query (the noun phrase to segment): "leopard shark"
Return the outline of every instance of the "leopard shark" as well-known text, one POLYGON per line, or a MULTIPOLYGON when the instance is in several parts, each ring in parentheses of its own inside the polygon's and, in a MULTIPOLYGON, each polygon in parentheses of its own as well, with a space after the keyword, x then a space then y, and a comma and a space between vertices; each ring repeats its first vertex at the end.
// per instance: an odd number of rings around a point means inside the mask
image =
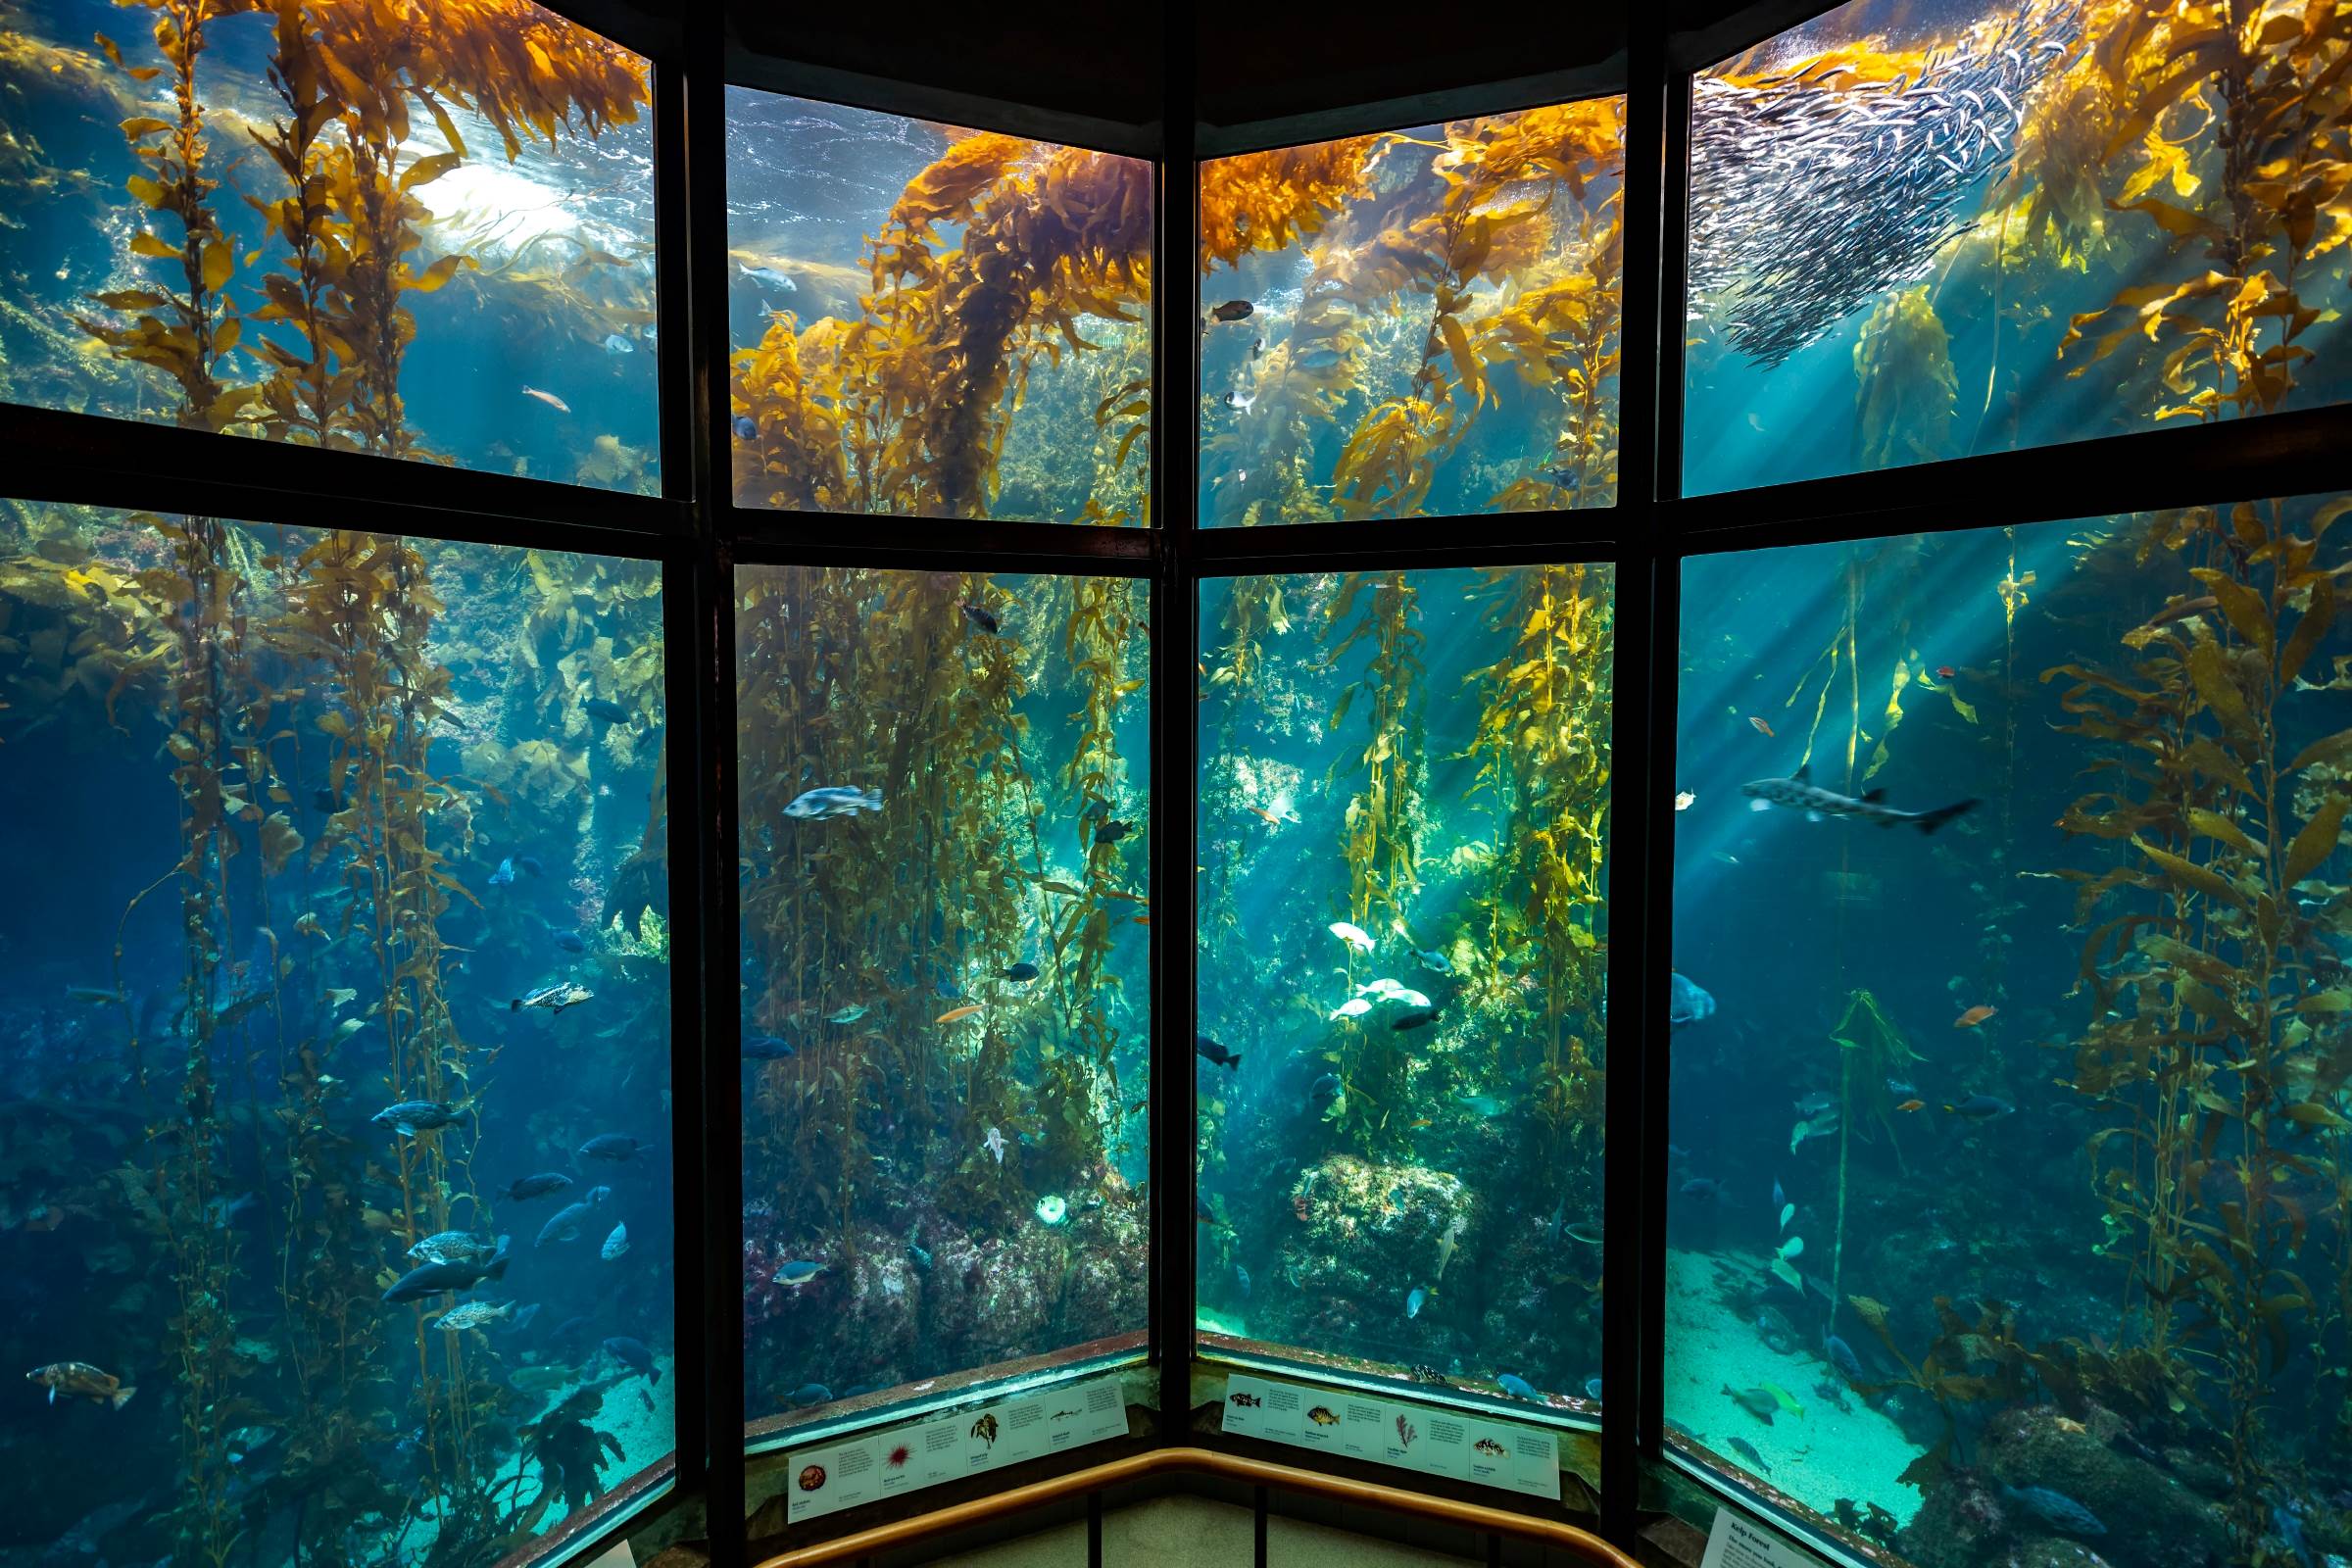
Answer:
POLYGON ((1858 818, 1886 828, 1904 822, 1915 826, 1924 834, 1932 834, 1936 828, 1980 804, 1974 797, 1928 811, 1907 811, 1886 805, 1884 789, 1872 789, 1857 797, 1844 795, 1810 782, 1808 762, 1787 777, 1756 780, 1741 785, 1742 793, 1751 798, 1751 809, 1764 810, 1775 805, 1804 811, 1813 821, 1828 817, 1858 818))

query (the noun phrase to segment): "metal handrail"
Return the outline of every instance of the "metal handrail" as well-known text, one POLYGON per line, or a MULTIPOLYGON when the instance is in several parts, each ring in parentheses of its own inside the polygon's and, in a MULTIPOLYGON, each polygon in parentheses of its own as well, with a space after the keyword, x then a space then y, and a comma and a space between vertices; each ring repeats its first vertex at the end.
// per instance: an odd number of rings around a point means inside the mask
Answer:
POLYGON ((761 1559, 756 1568, 808 1568, 844 1562, 1160 1473, 1183 1470, 1314 1495, 1487 1533, 1510 1535, 1557 1547, 1599 1568, 1639 1568, 1634 1557, 1592 1533, 1568 1524, 1198 1447, 1160 1447, 1110 1462, 761 1559))

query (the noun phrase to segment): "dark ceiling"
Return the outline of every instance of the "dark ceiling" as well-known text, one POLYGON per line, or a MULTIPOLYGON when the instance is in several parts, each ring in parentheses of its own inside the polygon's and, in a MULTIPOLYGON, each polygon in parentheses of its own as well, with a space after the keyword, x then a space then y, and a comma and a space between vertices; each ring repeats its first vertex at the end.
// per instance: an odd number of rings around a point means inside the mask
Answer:
MULTIPOLYGON (((1605 89, 1618 81, 1627 19, 1644 0, 1597 5, 1420 4, 1405 8, 1274 3, 1188 6, 1194 118, 1212 128, 1276 121, 1280 132, 1310 136, 1367 105, 1382 106, 1391 124, 1455 113, 1462 92, 1497 84, 1517 103, 1605 89)), ((686 0, 689 5, 724 3, 731 77, 793 90, 852 97, 860 79, 901 84, 969 106, 1013 105, 1112 125, 1150 126, 1163 116, 1169 14, 1157 5, 1127 9, 1094 0, 1025 0, 994 13, 968 0, 894 0, 882 5, 801 6, 770 0, 686 0)), ((1677 32, 1705 37, 1738 35, 1744 16, 1793 16, 1826 7, 1824 0, 1645 0, 1663 4, 1677 32)), ((555 0, 561 10, 642 40, 674 37, 682 19, 675 0, 555 0)), ((948 117, 952 101, 931 112, 948 117)))

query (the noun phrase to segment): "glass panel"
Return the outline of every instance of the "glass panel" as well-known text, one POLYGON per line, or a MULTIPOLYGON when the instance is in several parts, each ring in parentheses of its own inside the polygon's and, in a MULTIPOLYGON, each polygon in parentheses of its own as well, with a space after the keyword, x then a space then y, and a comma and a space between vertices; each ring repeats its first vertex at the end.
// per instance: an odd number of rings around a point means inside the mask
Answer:
POLYGON ((1208 671, 1200 711, 1200 1328, 1356 1369, 1587 1410, 1598 1396, 1607 784, 1613 617, 1609 567, 1558 567, 1249 577, 1203 584, 1201 641, 1208 671))
POLYGON ((743 931, 747 1410, 763 1430, 912 1383, 954 1383, 1015 1359, 1060 1364, 1137 1343, 1146 1324, 1149 1010, 1149 588, 1123 579, 801 567, 744 567, 737 573, 743 931))
POLYGON ((1217 526, 1610 506, 1615 500, 1621 301, 1624 100, 1611 97, 1208 161, 1200 165, 1200 524, 1217 526))
POLYGON ((2337 833, 2352 795, 2352 628, 2335 610, 2352 564, 2351 500, 2313 499, 1697 558, 1685 565, 1681 702, 1675 989, 1665 1412, 1690 1440, 1913 1560, 1963 1568, 2098 1554, 2110 1562, 2289 1560, 2337 1520, 2352 1254, 2342 1217, 2352 1159, 2345 1109, 2351 862, 2337 833))
POLYGON ((672 1449, 672 1240, 658 568, 601 558, 14 503, 0 510, 0 842, 22 894, 0 906, 7 1071, 0 1087, 0 1240, 17 1292, 5 1332, 15 1385, 0 1443, 45 1458, 11 1502, 14 1538, 59 1561, 486 1562, 647 1476, 672 1449))
POLYGON ((2332 103, 2352 27, 2339 9, 2264 3, 2216 11, 2108 0, 1960 0, 1931 7, 1855 0, 1693 78, 1686 489, 1698 494, 2108 435, 2178 419, 2218 419, 2326 404, 2352 396, 2341 318, 2352 302, 2341 242, 2345 134, 2332 103))
POLYGON ((526 0, 283 0, 251 8, 195 0, 143 0, 129 10, 98 0, 13 8, 0 36, 15 62, 12 149, 0 162, 0 259, 11 282, 0 319, 0 395, 13 401, 648 493, 658 489, 653 268, 652 138, 647 62, 526 0))
POLYGON ((748 507, 1119 525, 1144 523, 1150 460, 1151 266, 1154 236, 1153 167, 1146 161, 730 86, 727 169, 735 502, 748 507))

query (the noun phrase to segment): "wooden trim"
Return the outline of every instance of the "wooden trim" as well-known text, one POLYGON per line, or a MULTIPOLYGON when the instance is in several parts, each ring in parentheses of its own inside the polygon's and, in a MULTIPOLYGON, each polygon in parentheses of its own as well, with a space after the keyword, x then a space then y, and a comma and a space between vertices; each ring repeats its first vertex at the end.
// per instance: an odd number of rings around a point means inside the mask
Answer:
POLYGON ((850 1561, 1153 1475, 1174 1471, 1214 1476, 1484 1532, 1540 1542, 1603 1568, 1639 1568, 1634 1557, 1591 1532, 1563 1523, 1197 1447, 1158 1448, 1010 1491, 760 1559, 756 1568, 808 1568, 850 1561))

